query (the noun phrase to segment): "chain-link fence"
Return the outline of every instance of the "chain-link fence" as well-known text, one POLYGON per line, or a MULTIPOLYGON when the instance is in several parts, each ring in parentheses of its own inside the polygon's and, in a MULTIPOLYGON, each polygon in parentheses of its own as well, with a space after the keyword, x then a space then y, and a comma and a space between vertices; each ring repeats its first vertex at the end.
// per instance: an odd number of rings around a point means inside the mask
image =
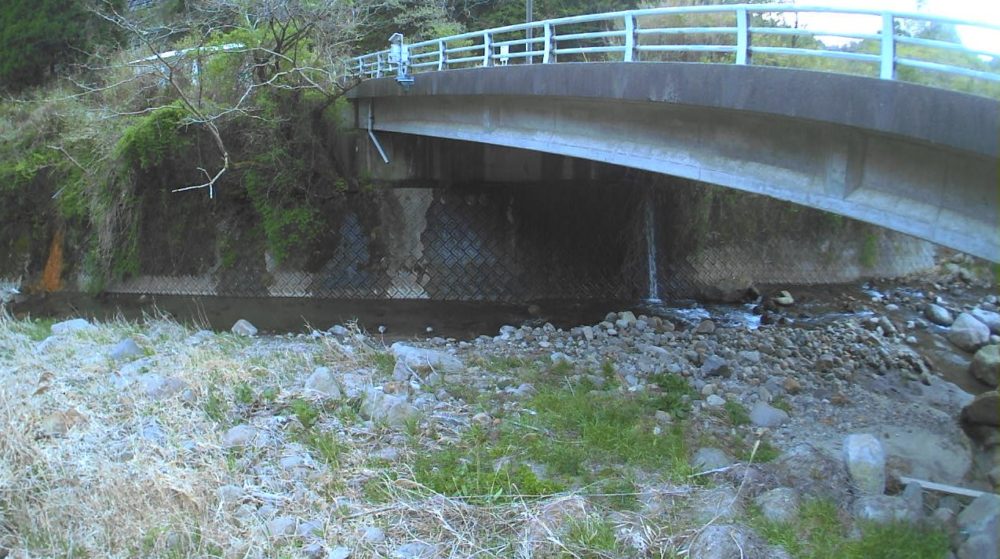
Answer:
POLYGON ((658 283, 660 298, 709 296, 754 284, 843 282, 866 276, 898 276, 933 265, 934 245, 880 228, 770 199, 693 183, 675 183, 647 188, 627 180, 608 186, 517 186, 467 189, 388 189, 376 196, 350 199, 333 215, 327 216, 328 241, 319 260, 293 259, 283 264, 275 263, 264 246, 244 248, 236 261, 219 263, 201 275, 140 275, 110 287, 116 293, 353 299, 422 299, 452 301, 522 302, 536 300, 635 300, 650 297, 649 284, 658 283), (653 256, 646 252, 651 243, 656 248, 653 256), (650 263, 655 267, 655 277, 649 276, 650 263))

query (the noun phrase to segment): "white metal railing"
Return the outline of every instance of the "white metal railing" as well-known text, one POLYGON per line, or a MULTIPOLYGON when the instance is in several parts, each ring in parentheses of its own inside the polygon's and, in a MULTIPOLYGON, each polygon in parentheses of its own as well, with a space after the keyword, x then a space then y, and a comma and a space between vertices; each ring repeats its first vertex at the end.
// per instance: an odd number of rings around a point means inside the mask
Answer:
MULTIPOLYGON (((516 64, 603 61, 656 61, 708 55, 717 57, 709 61, 742 65, 775 63, 761 58, 770 56, 815 57, 867 64, 882 79, 897 79, 897 68, 906 67, 1000 83, 1000 64, 987 64, 976 57, 981 55, 1000 61, 1000 40, 995 52, 971 49, 957 42, 913 37, 899 30, 908 26, 934 24, 967 26, 1000 32, 1000 25, 908 12, 839 8, 785 4, 733 4, 643 9, 568 17, 500 27, 407 44, 398 43, 393 48, 353 58, 355 75, 368 78, 460 68, 516 64), (876 33, 848 32, 775 26, 782 16, 800 13, 820 13, 865 16, 880 24, 876 33), (832 48, 805 48, 795 43, 777 45, 781 37, 830 37, 872 41, 877 47, 864 52, 832 48), (969 56, 966 66, 926 57, 900 56, 900 46, 916 45, 931 54, 961 53, 969 56), (711 23, 694 26, 684 21, 712 19, 711 23)), ((855 69, 836 68, 832 71, 859 72, 855 69)))

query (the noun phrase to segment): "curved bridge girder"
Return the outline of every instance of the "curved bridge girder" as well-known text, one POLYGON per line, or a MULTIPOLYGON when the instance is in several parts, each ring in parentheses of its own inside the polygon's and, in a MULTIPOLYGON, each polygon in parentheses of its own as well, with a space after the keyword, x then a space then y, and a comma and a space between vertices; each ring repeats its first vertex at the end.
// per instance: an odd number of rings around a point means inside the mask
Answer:
POLYGON ((765 195, 873 223, 997 262, 1000 258, 998 147, 1000 139, 1000 104, 993 100, 897 82, 786 69, 667 63, 591 63, 445 71, 419 75, 411 90, 402 90, 392 79, 368 80, 353 91, 360 127, 367 127, 371 106, 374 129, 528 149, 600 161, 688 178, 765 195))

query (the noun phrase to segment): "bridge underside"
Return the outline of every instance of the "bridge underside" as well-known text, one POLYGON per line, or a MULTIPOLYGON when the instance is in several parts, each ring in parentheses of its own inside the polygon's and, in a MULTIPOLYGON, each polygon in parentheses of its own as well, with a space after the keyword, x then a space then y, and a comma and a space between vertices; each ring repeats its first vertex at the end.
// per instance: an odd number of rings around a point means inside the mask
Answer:
POLYGON ((996 143, 980 133, 997 119, 995 102, 903 84, 840 76, 816 90, 827 76, 791 70, 753 69, 794 74, 810 84, 794 95, 754 86, 766 77, 747 68, 720 67, 699 75, 703 68, 661 64, 608 65, 600 76, 600 65, 579 65, 574 71, 592 74, 575 86, 563 79, 559 87, 539 85, 552 77, 536 67, 463 71, 419 75, 413 90, 405 93, 389 80, 366 81, 354 94, 358 127, 366 127, 370 115, 374 130, 514 147, 593 160, 682 177, 764 195, 869 222, 994 261, 1000 261, 996 143), (941 102, 971 100, 968 110, 981 110, 978 120, 961 106, 941 102), (899 115, 920 108, 906 94, 923 98, 925 112, 899 115), (870 112, 870 128, 855 125, 870 112), (786 104, 776 104, 766 93, 785 97, 786 104), (830 89, 845 86, 844 78, 858 82, 850 89, 830 89), (688 80, 701 79, 697 88, 688 80), (600 79, 600 87, 586 85, 600 79))

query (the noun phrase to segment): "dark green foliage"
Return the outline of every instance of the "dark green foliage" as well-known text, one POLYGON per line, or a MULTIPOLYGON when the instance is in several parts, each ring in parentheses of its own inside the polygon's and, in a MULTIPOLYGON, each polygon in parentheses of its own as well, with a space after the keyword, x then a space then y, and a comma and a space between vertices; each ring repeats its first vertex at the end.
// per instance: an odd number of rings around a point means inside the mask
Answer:
POLYGON ((157 109, 147 115, 140 117, 124 131, 116 146, 116 153, 135 168, 146 170, 160 165, 170 154, 181 152, 190 142, 182 133, 186 125, 185 121, 189 116, 189 112, 177 102, 169 106, 157 109))
MULTIPOLYGON (((75 60, 98 44, 115 40, 118 36, 111 27, 88 11, 88 2, 76 0, 68 2, 64 0, 4 0, 0 12, 0 90, 15 92, 44 82, 47 77, 53 75, 58 65, 75 60)), ((112 3, 120 6, 120 0, 112 3)))

